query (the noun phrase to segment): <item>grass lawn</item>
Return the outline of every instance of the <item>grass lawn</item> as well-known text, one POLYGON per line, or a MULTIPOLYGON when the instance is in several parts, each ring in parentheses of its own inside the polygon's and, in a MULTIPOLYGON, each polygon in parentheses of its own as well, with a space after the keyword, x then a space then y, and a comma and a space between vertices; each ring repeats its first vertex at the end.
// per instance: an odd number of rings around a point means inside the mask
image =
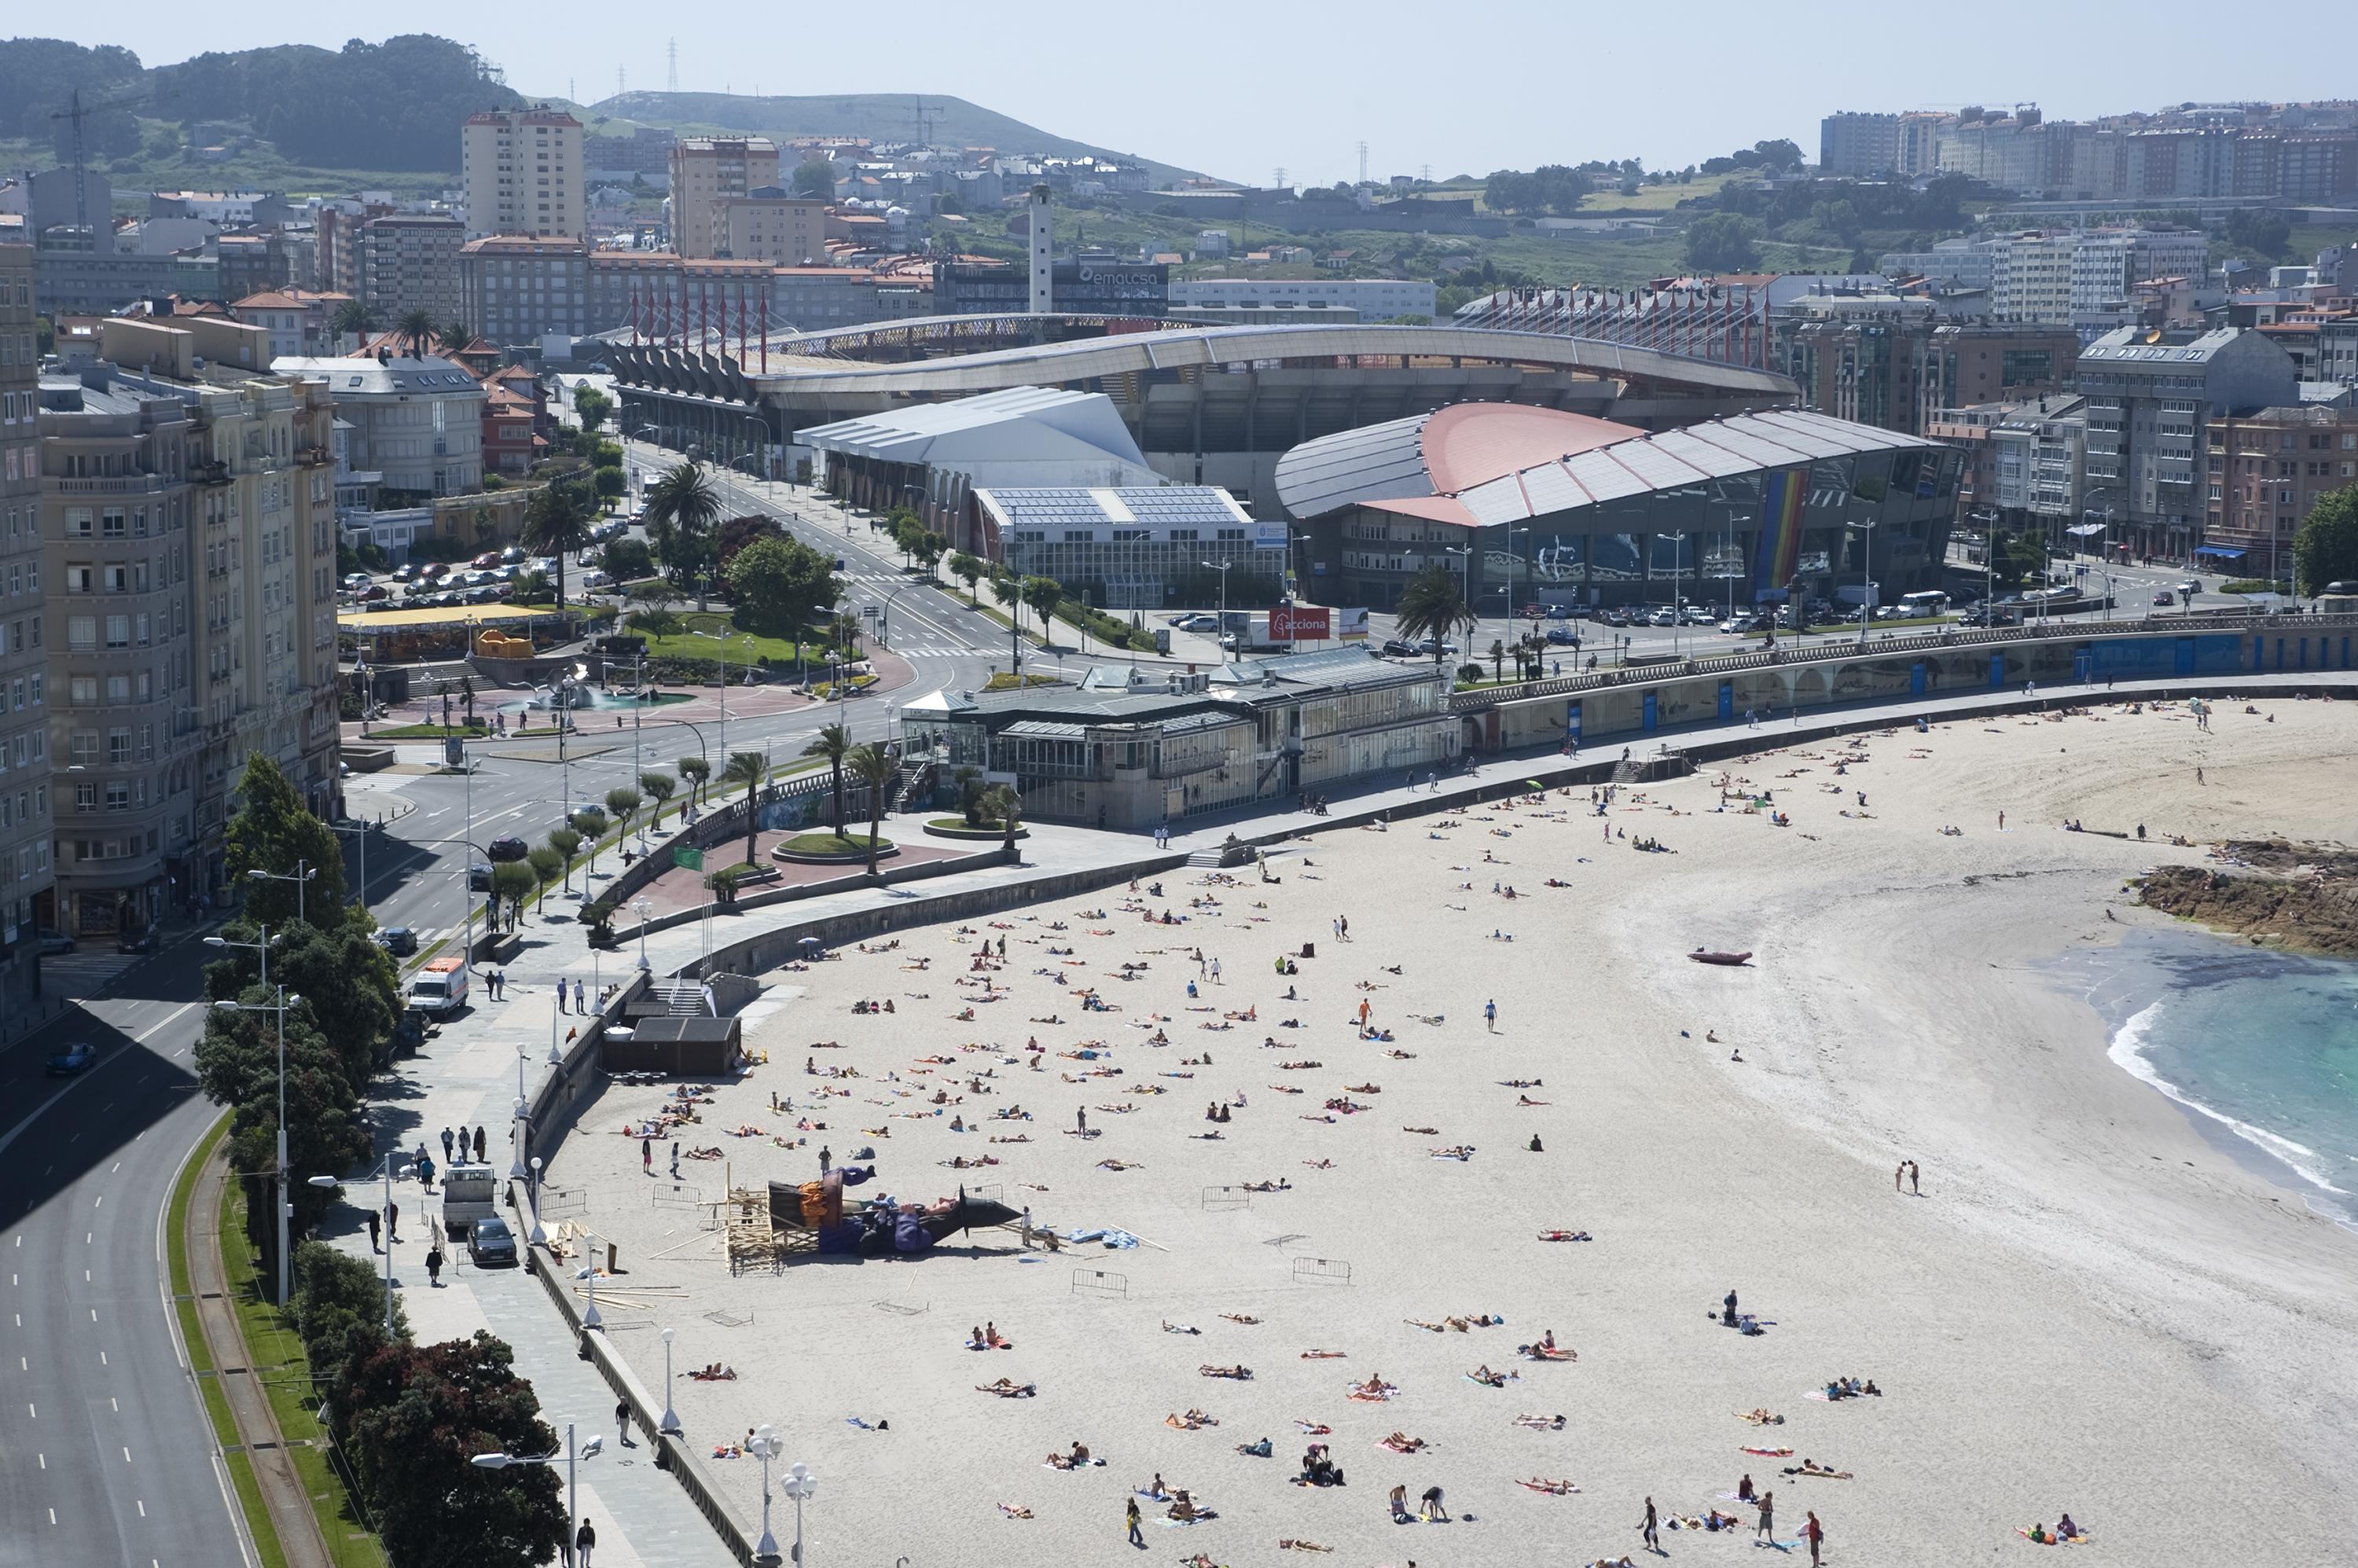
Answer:
POLYGON ((985 691, 994 692, 1016 688, 1020 685, 1025 687, 1058 685, 1055 676, 1027 674, 1020 677, 1007 672, 996 672, 986 682, 985 691))
POLYGON ((279 1309, 265 1299, 267 1287, 257 1272, 259 1258, 245 1238, 246 1184, 234 1179, 225 1187, 220 1222, 226 1285, 235 1303, 250 1366, 265 1390, 326 1540, 330 1560, 341 1568, 385 1568, 387 1558, 330 1459, 324 1444, 325 1433, 315 1414, 318 1394, 300 1339, 279 1309))
POLYGON ((473 726, 420 723, 391 728, 373 729, 365 739, 399 741, 444 739, 453 737, 480 737, 489 733, 489 726, 482 722, 473 726))
MULTIPOLYGON (((194 1304, 185 1243, 185 1222, 192 1193, 201 1167, 229 1130, 229 1116, 223 1114, 187 1160, 168 1206, 166 1225, 168 1271, 177 1314, 191 1368, 200 1375, 215 1371, 194 1304)), ((286 1561, 247 1455, 242 1451, 224 1454, 241 1509, 265 1568, 286 1568, 286 1561)), ((197 1382, 217 1442, 226 1450, 237 1448, 241 1442, 229 1405, 214 1376, 198 1376, 197 1382)))
MULTIPOLYGON (((766 657, 773 667, 796 664, 797 645, 794 639, 751 633, 736 629, 727 612, 689 612, 675 614, 681 629, 662 636, 647 636, 647 655, 715 664, 724 644, 698 633, 730 633, 726 647, 728 663, 733 669, 766 657)), ((817 664, 827 643, 819 640, 806 640, 800 644, 806 660, 817 664)))
MULTIPOLYGON (((869 835, 863 832, 853 832, 838 835, 831 831, 818 831, 799 835, 778 846, 791 853, 810 854, 865 854, 869 848, 869 835)), ((880 851, 892 847, 892 839, 879 836, 875 846, 880 851)))

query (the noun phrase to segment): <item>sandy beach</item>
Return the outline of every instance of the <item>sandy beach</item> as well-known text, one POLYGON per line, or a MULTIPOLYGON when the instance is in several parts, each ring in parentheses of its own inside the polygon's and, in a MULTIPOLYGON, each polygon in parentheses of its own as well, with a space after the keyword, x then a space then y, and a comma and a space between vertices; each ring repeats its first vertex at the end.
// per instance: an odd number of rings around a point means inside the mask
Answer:
MULTIPOLYGON (((2358 1519, 2349 1391, 2358 1372, 2358 1240, 2107 1057, 2103 1021, 2053 979, 2055 959, 2145 922, 2124 881, 2226 835, 2344 835, 2358 712, 2292 700, 2226 705, 2205 733, 2180 706, 1958 723, 1785 751, 1772 728, 1748 759, 1621 795, 1600 818, 1586 789, 1298 841, 1255 872, 1175 872, 1156 897, 1109 889, 773 976, 747 1033, 770 1061, 702 1106, 678 1188, 618 1131, 669 1089, 610 1085, 550 1166, 627 1270, 602 1301, 613 1340, 660 1396, 666 1324, 679 1369, 725 1360, 738 1380, 674 1386, 687 1434, 708 1447, 767 1421, 822 1479, 805 1522, 815 1560, 926 1565, 1035 1556, 1276 1564, 1306 1541, 1336 1565, 1644 1562, 1639 1519, 1734 1515, 1732 1532, 1662 1531, 1671 1556, 1751 1557, 1758 1516, 1730 1498, 1742 1476, 1775 1494, 1774 1539, 1790 1548, 1814 1509, 1829 1563, 1964 1563, 2045 1552, 2016 1532, 2068 1511, 2093 1539, 2074 1559, 2153 1564, 2336 1561, 2358 1519), (1060 1231, 1117 1227, 1141 1245, 1028 1249, 994 1229, 909 1260, 810 1260, 732 1279, 692 1199, 817 1174, 822 1144, 840 1165, 872 1145, 880 1190, 914 1202, 983 1186, 1060 1231), (1217 1517, 1181 1527, 1144 1498, 1144 1549, 1124 1544, 1124 1502, 1157 1475, 1217 1517), (1391 1522, 1387 1494, 1441 1487, 1451 1522, 1391 1522), (1327 1444, 1346 1486, 1293 1485, 1310 1443, 1327 1444), (1811 1393, 1839 1376, 1874 1379, 1882 1395, 1831 1403, 1811 1393), (1745 1336, 1715 1321, 1729 1290, 1769 1327, 1745 1336), (1550 1333, 1577 1361, 1527 1361, 1517 1349, 1550 1333), (1105 1464, 1066 1472, 1044 1463, 1078 1441, 1105 1464), (1752 952, 1741 968, 1688 962, 1695 946, 1752 952), (984 1002, 973 957, 1006 941, 984 1002), (1379 1376, 1397 1394, 1357 1401, 1350 1386, 1379 1376), (1218 1424, 1179 1431, 1164 1418, 1195 1408, 1218 1424), (987 1321, 1012 1348, 964 1348, 987 1321), (1894 1191, 1894 1166, 1911 1160, 1921 1193, 1894 1191), (1784 1475, 1807 1458, 1850 1479, 1784 1475), (976 1391, 1004 1377, 1037 1397, 976 1391)), ((741 1457, 712 1467, 757 1517, 759 1467, 741 1457)))

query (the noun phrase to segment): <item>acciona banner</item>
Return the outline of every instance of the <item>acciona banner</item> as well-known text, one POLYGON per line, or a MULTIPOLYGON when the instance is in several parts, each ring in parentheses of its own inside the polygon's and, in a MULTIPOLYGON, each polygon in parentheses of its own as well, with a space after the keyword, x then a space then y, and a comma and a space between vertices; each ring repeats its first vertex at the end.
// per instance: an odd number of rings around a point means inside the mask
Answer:
POLYGON ((1272 642, 1323 641, 1331 637, 1329 611, 1324 607, 1278 606, 1270 611, 1270 637, 1272 642))

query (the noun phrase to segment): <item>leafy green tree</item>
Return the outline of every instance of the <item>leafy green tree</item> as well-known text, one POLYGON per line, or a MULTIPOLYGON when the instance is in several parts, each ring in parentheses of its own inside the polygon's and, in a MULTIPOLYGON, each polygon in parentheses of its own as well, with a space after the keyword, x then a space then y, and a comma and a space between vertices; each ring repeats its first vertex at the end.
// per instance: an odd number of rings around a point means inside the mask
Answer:
POLYGON ((681 757, 676 764, 680 776, 689 782, 690 787, 688 805, 693 807, 699 801, 705 784, 711 775, 713 766, 708 757, 700 755, 681 757))
MULTIPOLYGON (((271 928, 270 982, 303 998, 305 1009, 337 1052, 349 1086, 363 1094, 378 1065, 378 1054, 403 1010, 398 972, 395 960, 370 938, 368 928, 355 919, 325 931, 300 921, 271 928)), ((219 950, 225 956, 205 967, 203 989, 207 1000, 272 1000, 260 989, 260 955, 249 946, 228 946, 219 950)), ((240 922, 226 928, 223 935, 233 944, 257 941, 257 927, 240 922)))
POLYGON ((965 551, 958 551, 949 556, 948 566, 951 576, 963 582, 968 593, 970 605, 977 602, 975 593, 976 585, 987 573, 985 563, 978 557, 965 551))
POLYGON ((1752 220, 1732 212, 1712 212, 1695 221, 1687 230, 1683 250, 1683 265, 1692 272, 1704 273, 1748 271, 1757 268, 1761 258, 1758 247, 1759 226, 1752 220))
POLYGON ((561 611, 565 601, 565 579, 568 557, 591 544, 591 526, 598 506, 590 487, 566 479, 543 485, 528 503, 524 524, 524 542, 528 548, 556 559, 557 605, 561 611))
POLYGON ((546 1563, 570 1546, 558 1470, 545 1465, 509 1465, 495 1470, 471 1465, 475 1454, 546 1454, 558 1446, 529 1382, 514 1372, 512 1349, 481 1329, 471 1338, 423 1346, 399 1343, 381 1346, 356 1368, 352 1442, 358 1474, 389 1556, 395 1563, 523 1565, 546 1563))
POLYGON ((520 921, 525 903, 541 884, 537 871, 526 862, 506 861, 494 865, 491 878, 493 911, 503 902, 509 908, 508 927, 513 930, 520 921))
POLYGON ((1052 618, 1064 595, 1063 587, 1055 578, 1033 575, 1022 579, 1022 601, 1039 615, 1044 643, 1050 637, 1052 618))
POLYGON ((568 827, 560 827, 550 831, 547 837, 547 848, 560 857, 568 875, 570 866, 577 856, 583 841, 581 834, 568 827))
POLYGON ((1009 573, 994 573, 990 579, 990 586, 995 599, 1008 611, 1017 631, 1021 631, 1022 623, 1022 611, 1025 596, 1024 579, 1009 573))
POLYGON ((866 872, 871 877, 876 874, 879 852, 877 840, 889 791, 898 773, 898 762, 884 746, 869 741, 852 749, 846 756, 846 768, 851 776, 868 788, 871 821, 866 872))
POLYGON ((1463 594, 1459 578, 1438 565, 1422 568, 1403 588, 1395 613, 1397 629, 1403 638, 1432 638, 1437 669, 1442 665, 1445 643, 1461 630, 1468 630, 1477 623, 1463 594))
POLYGON ((947 541, 927 529, 922 532, 913 546, 913 552, 930 580, 934 578, 936 564, 948 547, 947 541))
POLYGON ((569 819, 570 826, 583 835, 589 848, 589 871, 593 873, 600 843, 611 825, 605 812, 591 806, 574 812, 569 819))
POLYGON ((792 174, 792 186, 796 194, 807 198, 832 198, 836 189, 836 174, 833 165, 826 160, 811 159, 798 165, 792 174))
POLYGON ((553 847, 544 846, 528 851, 525 861, 532 870, 542 890, 550 882, 565 879, 569 882, 570 860, 553 847))
POLYGON ((628 537, 612 540, 605 546, 600 559, 601 567, 619 583, 635 582, 652 576, 654 570, 654 556, 645 541, 628 537))
POLYGON ((610 788, 604 795, 604 804, 623 834, 627 834, 633 816, 643 799, 640 791, 625 785, 610 788))
MULTIPOLYGON (((385 1286, 372 1263, 320 1241, 304 1240, 295 1246, 292 1260, 292 1317, 296 1331, 329 1404, 332 1422, 340 1433, 350 1433, 352 1413, 350 1371, 389 1342, 406 1339, 410 1332, 405 1305, 396 1294, 392 1304, 393 1336, 385 1335, 385 1286)), ((369 1202, 365 1195, 332 1189, 330 1194, 369 1202)))
POLYGON ((845 805, 844 767, 846 757, 853 746, 847 726, 838 721, 823 727, 802 751, 801 756, 824 758, 830 767, 832 778, 833 829, 838 837, 842 836, 845 805))
MULTIPOLYGON (((210 1099, 232 1108, 229 1156, 234 1171, 255 1181, 247 1211, 247 1236, 265 1251, 268 1274, 275 1276, 276 1143, 279 1111, 279 1037, 276 991, 254 987, 242 1000, 256 1011, 208 1009, 195 1054, 200 1087, 210 1099)), ((290 1234, 307 1235, 333 1206, 333 1192, 308 1186, 308 1175, 340 1173, 366 1160, 372 1147, 358 1097, 339 1051, 320 1031, 307 999, 286 1011, 285 1097, 290 1182, 285 1197, 293 1204, 290 1234)))
POLYGON ((659 830, 665 807, 676 788, 676 782, 672 775, 657 772, 644 772, 639 776, 639 784, 644 795, 653 801, 651 827, 659 830))
POLYGON ((798 643, 804 627, 817 611, 832 607, 839 591, 832 572, 832 559, 789 537, 765 535, 740 549, 729 564, 728 579, 739 618, 751 630, 772 635, 795 637, 798 643))
POLYGON ((605 508, 611 512, 613 504, 627 493, 627 478, 621 468, 601 466, 595 469, 592 475, 592 487, 605 508))
POLYGON ((226 865, 230 876, 244 891, 246 917, 274 928, 295 920, 298 905, 297 883, 254 879, 248 874, 256 870, 279 876, 297 876, 299 866, 310 873, 300 892, 300 905, 310 923, 322 929, 333 929, 347 918, 347 889, 341 844, 333 831, 308 810, 300 792, 274 760, 256 751, 249 754, 238 789, 243 801, 228 829, 226 865))
POLYGON ((2358 485, 2332 491, 2318 498, 2296 533, 2293 554, 2299 591, 2305 595, 2315 595, 2333 581, 2358 580, 2358 485))
POLYGON ((601 429, 613 410, 613 400, 588 381, 576 382, 573 393, 573 406, 584 430, 594 432, 601 429))

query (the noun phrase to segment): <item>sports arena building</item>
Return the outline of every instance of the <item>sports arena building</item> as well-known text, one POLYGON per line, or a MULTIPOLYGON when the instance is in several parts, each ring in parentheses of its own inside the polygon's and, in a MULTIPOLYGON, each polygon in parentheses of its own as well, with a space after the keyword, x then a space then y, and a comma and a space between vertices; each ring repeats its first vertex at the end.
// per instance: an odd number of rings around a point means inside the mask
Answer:
POLYGON ((629 329, 606 334, 602 351, 616 378, 623 428, 718 462, 783 474, 806 459, 797 432, 916 403, 948 401, 1017 387, 1066 388, 1106 395, 1153 470, 1178 483, 1223 486, 1259 517, 1276 516, 1275 471, 1281 456, 1308 440, 1474 401, 1575 413, 1650 431, 1798 402, 1791 379, 1757 368, 1549 333, 1379 324, 1301 324, 1185 327, 1127 317, 1014 313, 926 318, 855 329, 691 344, 632 342, 629 329))
POLYGON ((1314 439, 1292 449, 1275 467, 1276 497, 1309 535, 1304 597, 1317 602, 1390 610, 1412 576, 1432 565, 1463 575, 1467 600, 1487 613, 1681 601, 1730 611, 1801 594, 1855 604, 1890 603, 1907 592, 1938 588, 1963 454, 1926 439, 1790 408, 1718 417, 1663 431, 1561 410, 1471 402, 1314 439))

